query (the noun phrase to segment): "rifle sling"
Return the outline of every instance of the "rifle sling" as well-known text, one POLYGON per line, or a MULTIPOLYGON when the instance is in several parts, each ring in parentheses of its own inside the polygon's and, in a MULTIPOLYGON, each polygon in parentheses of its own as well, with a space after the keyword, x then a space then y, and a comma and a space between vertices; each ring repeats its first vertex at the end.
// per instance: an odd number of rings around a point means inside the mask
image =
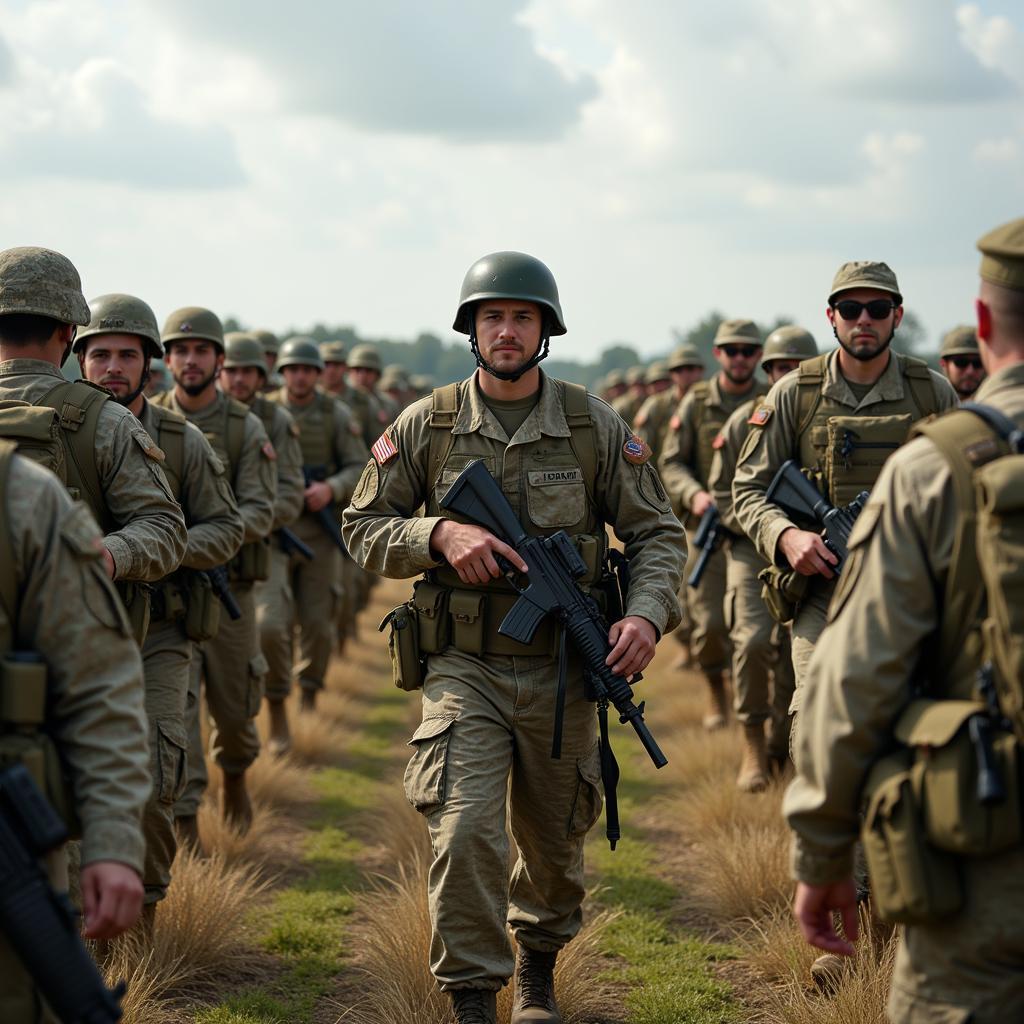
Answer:
POLYGON ((606 836, 613 851, 621 835, 617 802, 617 785, 619 777, 619 769, 611 747, 608 726, 608 710, 606 702, 601 701, 597 704, 600 737, 599 748, 602 783, 605 797, 606 836))
POLYGON ((567 683, 566 660, 566 632, 563 626, 559 631, 558 678, 555 703, 551 758, 560 760, 564 718, 564 713, 567 683))

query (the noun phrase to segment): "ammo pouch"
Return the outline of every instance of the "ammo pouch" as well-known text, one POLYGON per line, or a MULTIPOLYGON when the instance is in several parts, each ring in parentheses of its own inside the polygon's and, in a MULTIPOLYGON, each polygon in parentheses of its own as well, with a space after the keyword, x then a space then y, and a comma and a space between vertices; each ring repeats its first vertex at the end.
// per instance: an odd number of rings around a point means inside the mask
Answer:
POLYGON ((963 856, 991 856, 1017 846, 1022 841, 1018 745, 1014 734, 991 728, 991 762, 1005 790, 1005 799, 996 804, 983 804, 979 798, 979 752, 969 732, 970 720, 976 716, 989 717, 985 705, 967 700, 920 700, 911 703, 897 722, 895 736, 913 753, 914 769, 920 776, 920 798, 925 834, 933 847, 963 856))
POLYGON ((771 565, 760 571, 757 577, 763 582, 762 597, 772 617, 780 624, 785 625, 794 619, 800 602, 806 597, 811 578, 793 570, 771 565))
POLYGON ((421 659, 415 610, 413 601, 402 604, 391 610, 380 623, 378 631, 382 632, 390 624, 388 646, 392 667, 393 680, 397 688, 407 691, 413 691, 422 687, 425 673, 424 663, 421 659))
POLYGON ((418 647, 421 655, 439 653, 449 645, 450 623, 448 612, 450 588, 421 578, 414 584, 412 600, 408 602, 411 614, 415 617, 415 624, 418 636, 418 647))
POLYGON ((245 543, 234 557, 229 564, 229 577, 232 582, 253 582, 266 580, 269 576, 270 570, 270 540, 268 536, 259 540, 245 543))
POLYGON ((862 491, 871 491, 885 461, 909 436, 913 418, 909 413, 889 416, 832 416, 827 421, 827 447, 825 455, 825 470, 829 485, 828 498, 835 506, 847 505, 862 491))
POLYGON ((82 830, 75 814, 71 788, 53 741, 42 729, 45 720, 47 691, 47 666, 35 652, 9 652, 0 661, 0 768, 16 763, 23 764, 66 825, 72 838, 78 837, 82 830))
POLYGON ((151 589, 149 585, 138 581, 115 581, 115 585, 126 611, 132 637, 141 649, 149 629, 151 613, 151 589))
POLYGON ((185 573, 184 586, 184 630, 189 639, 196 642, 200 642, 212 639, 216 636, 219 630, 221 611, 221 603, 214 593, 209 579, 203 572, 192 571, 185 573))

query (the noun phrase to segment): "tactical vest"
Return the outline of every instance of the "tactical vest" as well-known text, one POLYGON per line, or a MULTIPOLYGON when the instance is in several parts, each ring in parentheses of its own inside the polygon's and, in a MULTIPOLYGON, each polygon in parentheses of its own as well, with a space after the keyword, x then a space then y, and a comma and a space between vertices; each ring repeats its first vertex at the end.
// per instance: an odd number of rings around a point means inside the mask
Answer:
POLYGON ((797 371, 797 430, 795 446, 800 464, 811 472, 812 479, 834 505, 846 505, 862 491, 871 489, 888 457, 908 439, 913 423, 939 412, 939 404, 927 364, 916 358, 893 352, 902 376, 904 394, 901 399, 873 403, 870 414, 857 412, 826 397, 822 391, 827 377, 828 353, 801 362, 797 371))
POLYGON ((335 440, 336 436, 335 399, 328 395, 316 392, 312 403, 302 409, 302 414, 294 417, 299 433, 298 437, 304 467, 325 467, 327 477, 337 474, 340 464, 340 454, 336 449, 335 440))
POLYGON ((151 404, 156 427, 156 435, 153 439, 165 454, 165 459, 162 468, 175 500, 181 503, 185 461, 184 440, 186 429, 186 418, 175 410, 151 404))
POLYGON ((263 425, 269 438, 273 439, 273 432, 275 416, 276 403, 270 399, 256 394, 249 405, 249 410, 259 418, 263 425))
MULTIPOLYGON (((712 392, 710 381, 699 381, 693 384, 688 394, 693 394, 692 416, 695 439, 695 475, 703 489, 707 490, 714 453, 714 442, 729 417, 737 406, 730 409, 716 403, 711 405, 712 392)), ((742 398, 745 400, 763 397, 770 390, 764 382, 755 379, 753 388, 742 398)))

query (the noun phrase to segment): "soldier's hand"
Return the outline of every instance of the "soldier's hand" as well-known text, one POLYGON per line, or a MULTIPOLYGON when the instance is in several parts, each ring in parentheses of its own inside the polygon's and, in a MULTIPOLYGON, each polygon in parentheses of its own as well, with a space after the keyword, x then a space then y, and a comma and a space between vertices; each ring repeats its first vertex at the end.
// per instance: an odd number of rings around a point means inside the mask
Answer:
POLYGON ((310 512, 317 512, 332 502, 334 497, 330 485, 322 481, 313 481, 304 490, 305 503, 310 512))
POLYGON ((628 678, 642 671, 649 663, 654 655, 656 643, 656 632, 652 623, 640 616, 628 616, 613 624, 610 628, 608 640, 613 647, 606 659, 606 663, 615 673, 628 678))
POLYGON ((703 491, 699 491, 692 499, 690 505, 690 510, 693 515, 697 517, 702 517, 707 510, 714 505, 714 501, 713 497, 709 492, 703 491))
POLYGON ((821 536, 813 532, 791 528, 784 531, 779 538, 778 546, 791 567, 800 574, 807 576, 819 574, 830 580, 835 575, 832 569, 838 562, 836 555, 827 548, 821 536))
POLYGON ((112 939, 134 925, 141 914, 144 891, 141 879, 134 869, 122 863, 114 861, 97 861, 82 867, 80 877, 85 925, 84 935, 89 938, 100 939, 112 939))
POLYGON ((521 572, 528 572, 527 565, 514 549, 504 543, 488 531, 476 525, 458 523, 442 518, 431 533, 430 547, 444 558, 457 572, 461 581, 468 584, 482 584, 493 578, 501 577, 502 573, 497 561, 497 556, 502 556, 521 572))
POLYGON ((794 915, 805 939, 809 944, 835 954, 849 956, 855 954, 852 942, 857 940, 859 928, 855 884, 852 878, 825 886, 819 886, 798 882, 794 904, 794 915), (841 938, 834 927, 832 915, 834 911, 841 914, 844 932, 850 941, 841 938))

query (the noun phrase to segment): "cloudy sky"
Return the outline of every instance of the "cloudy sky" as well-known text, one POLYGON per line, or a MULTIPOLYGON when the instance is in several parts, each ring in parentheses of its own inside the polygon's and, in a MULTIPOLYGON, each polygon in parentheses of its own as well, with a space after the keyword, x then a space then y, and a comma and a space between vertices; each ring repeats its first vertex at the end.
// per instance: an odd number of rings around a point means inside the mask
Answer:
POLYGON ((569 334, 557 344, 582 359, 613 341, 628 341, 647 354, 668 348, 671 326, 687 327, 710 309, 764 319, 788 312, 824 337, 822 308, 833 270, 846 258, 884 258, 897 270, 907 301, 933 335, 971 316, 979 234, 1024 212, 1024 12, 1015 0, 721 0, 715 5, 684 0, 492 0, 479 5, 451 0, 288 0, 133 0, 0 0, 0 244, 42 244, 64 251, 80 267, 87 295, 126 290, 147 298, 161 318, 180 305, 204 304, 255 327, 349 322, 364 334, 409 338, 426 329, 447 337, 463 273, 475 257, 499 249, 522 249, 544 258, 559 280, 569 334))

